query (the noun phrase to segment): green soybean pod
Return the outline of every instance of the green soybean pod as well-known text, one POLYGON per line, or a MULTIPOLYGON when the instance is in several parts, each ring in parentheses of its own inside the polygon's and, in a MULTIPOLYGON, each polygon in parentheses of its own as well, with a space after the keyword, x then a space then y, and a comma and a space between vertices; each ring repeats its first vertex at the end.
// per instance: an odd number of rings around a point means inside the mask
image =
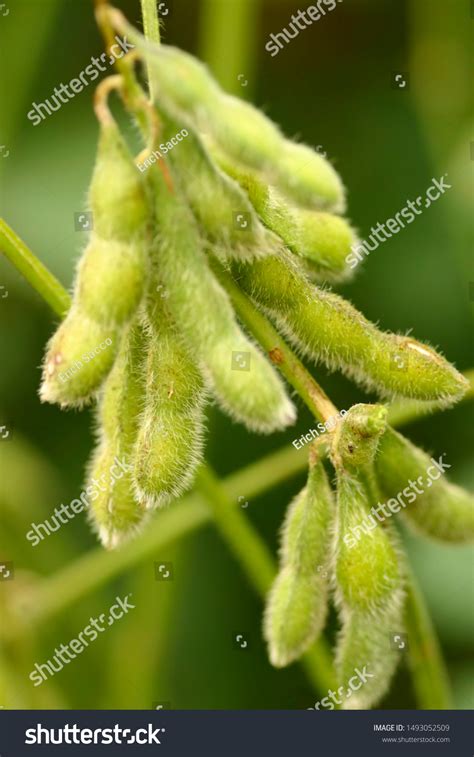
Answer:
POLYGON ((73 305, 68 314, 48 343, 43 366, 42 383, 40 389, 40 397, 43 402, 56 403, 63 407, 80 407, 92 400, 93 396, 103 382, 114 361, 118 336, 115 329, 106 327, 88 317, 77 305, 73 305))
POLYGON ((223 170, 236 181, 246 191, 253 206, 267 228, 279 236, 289 250, 304 260, 308 274, 318 280, 339 281, 347 279, 353 272, 347 262, 347 257, 357 240, 356 235, 346 220, 329 213, 304 209, 293 203, 274 187, 266 184, 260 173, 238 165, 232 161, 209 140, 207 142, 211 153, 223 170))
POLYGON ((102 238, 93 233, 84 254, 79 263, 75 298, 89 318, 107 326, 123 326, 133 314, 141 300, 144 287, 146 258, 143 240, 135 239, 133 243, 102 238))
POLYGON ((316 362, 322 361, 332 370, 339 369, 367 389, 376 391, 383 397, 404 397, 433 402, 440 406, 446 406, 460 400, 468 387, 468 382, 452 365, 431 348, 409 337, 382 332, 343 298, 313 285, 308 281, 295 259, 287 252, 246 263, 235 264, 234 269, 240 285, 275 322, 279 328, 299 350, 316 362))
POLYGON ((404 578, 396 536, 390 529, 390 524, 383 524, 369 514, 376 495, 372 488, 373 464, 377 453, 379 441, 386 427, 386 409, 381 407, 361 404, 351 408, 336 428, 331 455, 337 474, 337 510, 335 531, 334 570, 337 603, 342 624, 336 651, 336 668, 342 691, 355 671, 365 667, 369 669, 367 679, 353 699, 351 688, 345 694, 343 707, 369 706, 378 700, 387 689, 398 659, 397 655, 390 645, 390 633, 403 628, 404 578), (363 528, 363 524, 370 520, 371 528, 363 528))
POLYGON ((247 338, 237 323, 229 298, 211 272, 202 249, 202 242, 187 208, 176 195, 168 191, 157 171, 154 180, 161 183, 157 186, 157 219, 160 236, 159 274, 168 295, 167 305, 174 321, 178 323, 187 347, 204 377, 207 386, 227 413, 253 430, 269 433, 295 422, 295 410, 276 372, 254 343, 247 338))
POLYGON ((310 646, 323 629, 327 613, 329 586, 328 574, 331 535, 330 531, 334 512, 333 495, 323 467, 320 462, 310 468, 307 484, 289 506, 283 529, 280 569, 268 596, 264 622, 264 636, 268 643, 270 662, 276 667, 284 667, 300 657, 310 646))
POLYGON ((136 237, 141 237, 149 219, 150 214, 144 182, 135 164, 126 144, 117 127, 114 123, 101 126, 96 164, 94 170, 89 190, 89 203, 92 214, 92 221, 95 234, 103 239, 129 242, 136 237))
POLYGON ((151 47, 139 33, 130 30, 130 36, 137 46, 147 57, 151 71, 151 77, 160 100, 176 115, 188 114, 203 133, 210 133, 222 149, 235 159, 251 167, 265 171, 270 182, 305 207, 342 211, 345 205, 344 188, 336 171, 324 157, 307 146, 286 140, 277 126, 254 106, 242 100, 224 93, 210 75, 206 68, 190 55, 176 48, 163 45, 151 47))
MULTIPOLYGON (((226 258, 251 259, 279 249, 282 245, 277 238, 266 231, 246 194, 235 181, 222 172, 211 160, 206 149, 191 125, 180 131, 186 131, 186 135, 170 150, 168 158, 175 169, 176 176, 180 178, 180 188, 188 201, 203 234, 210 242, 217 256, 226 258)), ((159 111, 164 133, 164 140, 173 145, 171 141, 180 132, 178 123, 160 108, 159 111)))
POLYGON ((98 427, 99 442, 89 467, 89 489, 93 489, 97 494, 91 505, 90 515, 91 521, 104 546, 109 549, 117 547, 136 533, 145 521, 145 511, 139 504, 134 494, 132 474, 134 465, 134 449, 144 402, 144 373, 143 358, 148 345, 148 340, 138 317, 123 335, 119 352, 113 368, 105 384, 98 410, 98 427))
POLYGON ((444 454, 436 461, 401 435, 390 428, 382 438, 379 455, 376 461, 376 471, 382 493, 387 499, 387 503, 394 512, 400 512, 407 523, 420 533, 444 542, 457 543, 473 542, 474 536, 474 496, 462 488, 449 482, 442 473, 451 466, 443 460, 444 454))
POLYGON ((352 611, 347 613, 343 628, 338 638, 335 661, 338 681, 342 683, 337 691, 342 700, 341 709, 368 709, 378 704, 387 691, 394 673, 400 660, 400 653, 391 642, 394 633, 404 633, 404 628, 402 620, 403 610, 403 595, 398 591, 394 596, 392 605, 386 608, 383 614, 369 616, 364 612, 352 611), (351 683, 355 679, 357 684, 351 683))
POLYGON ((93 529, 97 533, 102 544, 105 548, 110 550, 115 549, 127 541, 139 531, 146 521, 147 517, 146 511, 141 507, 135 498, 130 471, 125 471, 119 464, 123 464, 123 457, 120 452, 120 446, 104 438, 100 443, 94 453, 88 469, 88 485, 86 491, 91 497, 91 507, 88 514, 93 529))
POLYGON ((336 670, 339 684, 344 687, 357 670, 367 667, 369 677, 355 697, 345 694, 343 708, 368 707, 377 702, 387 689, 398 661, 398 655, 390 643, 390 635, 403 630, 404 579, 400 567, 400 557, 395 538, 388 528, 375 521, 373 530, 368 531, 357 541, 352 535, 369 516, 370 499, 364 478, 339 471, 337 477, 337 507, 335 555, 335 570, 336 600, 342 625, 336 647, 336 670))
POLYGON ((203 456, 203 443, 205 416, 204 409, 206 394, 201 375, 183 342, 178 329, 172 321, 159 293, 157 291, 149 303, 149 346, 146 368, 145 402, 134 453, 135 463, 133 478, 137 498, 148 509, 166 504, 189 488, 194 478, 195 472, 203 456))

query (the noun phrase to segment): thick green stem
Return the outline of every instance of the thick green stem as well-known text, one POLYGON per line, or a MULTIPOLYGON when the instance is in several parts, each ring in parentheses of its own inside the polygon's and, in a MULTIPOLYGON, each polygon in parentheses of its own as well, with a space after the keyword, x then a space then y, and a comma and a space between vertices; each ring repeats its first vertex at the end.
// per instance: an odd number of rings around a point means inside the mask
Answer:
POLYGON ((53 311, 63 317, 70 306, 71 299, 66 290, 47 268, 36 258, 28 247, 3 219, 0 219, 0 250, 10 261, 45 301, 49 304, 53 311))

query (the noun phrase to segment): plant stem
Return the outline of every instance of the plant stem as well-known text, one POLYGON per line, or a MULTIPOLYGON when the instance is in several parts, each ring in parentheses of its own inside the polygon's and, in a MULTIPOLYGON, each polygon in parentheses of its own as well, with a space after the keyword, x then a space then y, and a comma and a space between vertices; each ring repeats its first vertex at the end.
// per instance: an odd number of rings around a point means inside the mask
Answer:
MULTIPOLYGON (((185 496, 172 508, 161 511, 138 538, 124 545, 119 551, 107 552, 100 548, 95 548, 55 574, 35 584, 34 595, 24 594, 23 599, 18 601, 18 612, 33 626, 43 624, 94 589, 102 585, 121 572, 134 566, 180 538, 211 521, 210 512, 203 499, 197 492, 185 496)), ((306 455, 290 447, 268 455, 261 460, 225 478, 220 485, 228 499, 237 508, 240 495, 250 500, 307 468, 306 455)))
MULTIPOLYGON (((145 38, 149 41, 160 45, 160 30, 158 10, 156 0, 141 0, 141 6, 145 38)), ((148 82, 150 98, 153 102, 155 93, 154 92, 153 84, 149 64, 147 61, 148 73, 148 82)))
MULTIPOLYGON (((205 497, 212 514, 214 522, 231 551, 243 567, 254 588, 264 601, 276 574, 276 566, 268 549, 248 520, 230 497, 210 467, 206 465, 201 467, 196 478, 196 488, 205 497)), ((336 685, 329 647, 322 637, 302 659, 306 670, 316 688, 324 691, 336 685)))
POLYGON ((452 705, 449 681, 445 665, 434 629, 422 595, 413 574, 408 578, 408 588, 405 609, 406 626, 408 634, 408 659, 419 709, 452 709, 452 705))
POLYGON ((44 266, 28 247, 3 219, 0 219, 0 249, 10 261, 40 295, 50 306, 55 313, 63 317, 70 307, 71 298, 65 289, 49 270, 44 266))

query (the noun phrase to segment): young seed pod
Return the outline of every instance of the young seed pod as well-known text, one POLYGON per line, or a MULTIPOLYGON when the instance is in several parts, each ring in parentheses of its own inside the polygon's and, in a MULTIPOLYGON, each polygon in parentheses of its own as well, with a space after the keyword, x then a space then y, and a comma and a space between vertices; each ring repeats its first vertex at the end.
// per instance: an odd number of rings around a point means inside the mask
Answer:
POLYGON ((160 247, 158 259, 159 275, 168 296, 166 302, 173 320, 178 323, 187 347, 199 368, 208 387, 226 412, 252 430, 269 433, 295 422, 295 410, 275 370, 259 350, 244 334, 238 325, 228 297, 211 272, 201 248, 201 240, 186 206, 166 188, 157 171, 154 175, 157 186, 157 218, 160 231, 160 247))
MULTIPOLYGON (((245 193, 236 182, 218 169, 211 160, 203 144, 192 127, 186 126, 187 135, 170 152, 170 161, 176 170, 176 176, 181 178, 181 187, 200 226, 202 234, 208 239, 216 255, 224 258, 250 259, 279 250, 282 246, 278 239, 267 232, 245 193)), ((172 139, 179 131, 179 125, 160 108, 160 118, 164 128, 164 141, 172 139)))
POLYGON ((269 647, 270 662, 276 667, 284 667, 300 657, 316 639, 324 627, 327 611, 329 584, 327 577, 329 569, 328 560, 330 545, 330 528, 334 512, 334 506, 332 492, 322 464, 318 463, 310 469, 307 484, 290 505, 284 523, 281 553, 281 567, 268 597, 264 623, 264 635, 269 647))
POLYGON ((376 471, 382 494, 387 500, 387 504, 393 512, 400 512, 409 525, 422 534, 444 542, 457 543, 465 543, 472 542, 474 538, 474 496, 460 487, 447 481, 444 475, 444 468, 448 469, 452 467, 443 460, 444 454, 436 461, 392 429, 388 429, 381 441, 379 453, 376 462, 376 471))
POLYGON ((344 687, 356 670, 367 668, 370 676, 356 696, 349 703, 347 693, 343 703, 344 708, 368 707, 376 703, 387 689, 398 661, 398 656, 390 644, 390 634, 403 629, 403 616, 404 582, 400 566, 400 555, 396 545, 395 535, 386 527, 375 521, 374 529, 366 533, 350 547, 346 537, 369 517, 370 498, 363 477, 354 477, 339 470, 337 480, 338 513, 336 527, 335 571, 336 599, 342 625, 336 648, 336 669, 339 683, 344 687))
POLYGON ((183 344, 180 335, 158 293, 149 302, 149 346, 146 369, 146 398, 135 448, 135 467, 133 477, 137 498, 148 509, 166 504, 190 487, 196 470, 203 457, 204 407, 206 394, 204 389, 202 377, 188 351, 183 344))
POLYGON ((354 611, 347 613, 343 628, 337 641, 336 662, 337 678, 342 683, 337 692, 342 700, 341 709, 368 709, 378 704, 387 691, 400 659, 400 653, 391 641, 395 632, 403 633, 404 629, 402 617, 403 613, 403 593, 395 592, 393 600, 393 604, 385 610, 383 614, 368 617, 366 613, 354 611), (350 686, 355 677, 357 684, 350 686))
POLYGON ((331 370, 338 369, 369 390, 377 391, 382 397, 406 397, 432 402, 440 406, 452 404, 461 398, 468 387, 468 382, 453 366, 431 348, 409 337, 381 332, 348 302, 332 292, 319 289, 307 280, 294 258, 282 252, 278 257, 270 256, 248 263, 235 264, 235 269, 239 284, 272 319, 295 346, 314 361, 323 361, 331 370))
POLYGON ((100 386, 112 365, 119 336, 119 330, 134 313, 141 299, 146 274, 144 246, 145 225, 149 215, 143 184, 116 125, 108 125, 101 128, 97 160, 90 188, 90 202, 93 215, 94 231, 78 268, 71 311, 50 340, 46 355, 40 396, 43 401, 56 402, 63 406, 78 406, 90 400, 93 394, 100 386))
POLYGON ((105 384, 98 413, 100 440, 89 469, 89 488, 93 488, 97 495, 91 505, 90 513, 92 522, 104 546, 109 549, 117 547, 133 535, 145 521, 145 510, 139 506, 134 495, 132 476, 134 446, 137 436, 143 404, 144 380, 143 358, 147 347, 147 338, 138 319, 126 331, 122 338, 119 352, 113 368, 105 384))
POLYGON ((112 366, 115 356, 118 337, 116 330, 104 326, 89 317, 75 304, 48 343, 43 368, 43 376, 40 391, 40 397, 43 402, 56 403, 63 407, 79 407, 90 401, 112 366))
POLYGON ((135 43, 147 56, 151 70, 151 77, 160 99, 175 116, 189 115, 203 133, 210 133, 222 149, 234 159, 251 167, 265 172, 269 182, 304 207, 340 211, 344 209, 345 202, 343 185, 337 173, 328 161, 309 147, 286 140, 277 126, 255 107, 244 101, 224 93, 210 75, 205 67, 188 54, 176 48, 161 45, 150 52, 149 46, 137 32, 130 31, 130 36, 135 43))
POLYGON ((344 219, 328 213, 302 209, 287 199, 276 188, 265 183, 258 172, 238 166, 208 140, 207 143, 212 155, 218 162, 221 168, 238 183, 248 194, 250 200, 266 227, 278 235, 288 248, 305 260, 307 273, 316 280, 335 281, 345 280, 353 273, 346 259, 356 241, 355 233, 344 219))
POLYGON ((384 524, 370 515, 372 502, 376 502, 373 487, 373 465, 379 440, 386 426, 386 410, 377 406, 357 405, 351 409, 337 427, 333 440, 332 458, 337 473, 337 512, 335 532, 335 570, 336 600, 343 624, 336 651, 336 667, 342 690, 356 670, 367 667, 369 676, 356 696, 348 702, 349 690, 345 696, 343 707, 369 706, 377 701, 387 688, 397 662, 397 656, 390 647, 390 632, 403 628, 403 615, 404 579, 400 565, 401 559, 395 535, 390 529, 390 524, 384 524), (365 530, 362 524, 372 520, 372 528, 365 530))
POLYGON ((128 321, 135 311, 142 297, 145 278, 145 253, 143 241, 136 238, 133 243, 101 238, 93 233, 82 258, 79 263, 76 287, 76 300, 91 319, 107 326, 121 326, 128 321))
POLYGON ((137 236, 141 237, 149 219, 149 209, 145 194, 145 185, 124 140, 115 124, 101 125, 96 165, 94 170, 89 191, 89 202, 92 213, 94 231, 100 238, 129 242, 137 236))

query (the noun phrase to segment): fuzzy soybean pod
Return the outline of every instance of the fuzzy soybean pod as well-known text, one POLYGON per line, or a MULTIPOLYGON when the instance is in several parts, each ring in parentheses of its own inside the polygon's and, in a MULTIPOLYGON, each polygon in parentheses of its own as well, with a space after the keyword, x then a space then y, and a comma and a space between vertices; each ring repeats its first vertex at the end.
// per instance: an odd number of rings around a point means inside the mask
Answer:
POLYGON ((201 375, 170 316, 158 290, 150 301, 148 308, 149 347, 146 365, 146 397, 135 449, 134 487, 138 500, 148 509, 166 504, 189 488, 192 483, 196 469, 202 459, 205 416, 204 409, 206 395, 201 375))
POLYGON ((226 412, 252 430, 269 433, 293 423, 295 418, 295 410, 279 377, 269 362, 243 332, 237 323, 229 298, 211 272, 201 247, 202 243, 190 212, 179 196, 169 191, 157 171, 154 175, 157 194, 157 218, 160 245, 158 258, 159 274, 167 295, 166 302, 173 320, 177 323, 189 350, 204 377, 206 385, 226 412))
POLYGON ((113 124, 101 127, 97 159, 89 192, 94 230, 78 266, 71 311, 50 340, 46 352, 40 396, 42 400, 66 406, 80 406, 91 399, 101 385, 112 365, 118 344, 121 329, 134 313, 141 299, 146 275, 145 232, 149 212, 143 183, 117 127, 113 124))
POLYGON ((352 272, 347 263, 346 258, 357 238, 347 221, 333 214, 299 208, 274 187, 265 183, 258 172, 240 167, 209 143, 212 154, 226 173, 238 182, 241 187, 246 191, 253 206, 267 228, 279 236, 289 250, 303 258, 307 266, 306 272, 317 280, 332 281, 340 281, 348 278, 352 272))
POLYGON ((386 410, 382 406, 356 405, 347 414, 337 427, 333 440, 332 457, 337 476, 337 512, 335 532, 335 575, 336 599, 342 624, 336 651, 336 666, 344 708, 364 708, 376 703, 387 689, 398 660, 397 651, 390 646, 390 634, 403 628, 404 581, 396 535, 387 524, 371 516, 371 505, 375 500, 373 465, 380 439, 386 427, 386 410), (368 677, 353 696, 351 688, 344 689, 348 682, 360 670, 366 671, 368 677), (371 528, 363 529, 364 524, 371 518, 371 528))
POLYGON ((135 498, 132 480, 132 473, 134 462, 134 447, 137 436, 143 404, 144 382, 143 357, 147 347, 147 338, 138 319, 125 332, 115 364, 105 383, 98 413, 98 425, 99 443, 90 463, 87 492, 94 492, 90 513, 91 521, 104 546, 109 549, 117 547, 137 532, 146 519, 146 514, 135 498))
POLYGON ((330 530, 334 513, 333 495, 322 463, 318 462, 310 468, 307 484, 290 505, 283 526, 280 569, 269 594, 264 621, 264 635, 268 644, 270 661, 276 667, 284 667, 300 657, 315 640, 323 629, 327 613, 329 586, 328 582, 330 543, 330 530))
POLYGON ((94 229, 87 247, 79 264, 75 296, 87 315, 100 323, 121 326, 133 315, 142 297, 146 276, 145 236, 150 213, 143 180, 116 125, 110 124, 101 127, 97 159, 89 191, 89 198, 94 229))
POLYGON ((43 368, 43 375, 40 390, 40 397, 43 402, 58 403, 62 408, 73 407, 81 407, 92 398, 112 366, 119 337, 116 330, 105 326, 88 317, 78 305, 73 305, 68 314, 48 343, 43 368))
POLYGON ((130 37, 147 57, 151 71, 151 77, 160 102, 165 102, 175 116, 189 115, 203 133, 210 133, 222 149, 234 159, 244 164, 262 171, 266 174, 267 180, 304 207, 342 212, 345 205, 344 187, 336 171, 324 157, 307 146, 285 139, 277 126, 254 106, 238 98, 225 94, 211 76, 206 67, 190 55, 174 47, 163 45, 151 47, 140 34, 129 28, 130 37))
MULTIPOLYGON (((200 226, 202 233, 209 241, 216 255, 224 258, 251 259, 282 248, 279 240, 265 229, 246 194, 235 181, 220 170, 211 160, 206 149, 191 125, 187 125, 185 130, 187 133, 169 153, 169 160, 174 167, 176 176, 180 178, 181 188, 200 226)), ((161 107, 160 114, 164 129, 164 140, 172 140, 177 134, 181 133, 179 124, 164 113, 161 107)))
POLYGON ((376 462, 376 470, 381 491, 386 498, 386 503, 392 512, 400 512, 409 525, 420 533, 440 541, 451 543, 466 543, 474 541, 474 498, 472 494, 447 480, 444 474, 451 466, 446 460, 444 454, 439 457, 430 457, 400 434, 390 428, 382 438, 379 455, 376 462))
POLYGON ((275 322, 279 328, 299 350, 316 362, 322 361, 332 370, 338 369, 369 390, 377 391, 382 397, 404 397, 433 402, 440 406, 452 404, 462 398, 468 386, 466 379, 438 353, 431 348, 410 337, 383 332, 370 322, 348 302, 336 294, 319 288, 309 282, 295 258, 285 252, 248 263, 236 264, 234 269, 240 285, 275 322))

